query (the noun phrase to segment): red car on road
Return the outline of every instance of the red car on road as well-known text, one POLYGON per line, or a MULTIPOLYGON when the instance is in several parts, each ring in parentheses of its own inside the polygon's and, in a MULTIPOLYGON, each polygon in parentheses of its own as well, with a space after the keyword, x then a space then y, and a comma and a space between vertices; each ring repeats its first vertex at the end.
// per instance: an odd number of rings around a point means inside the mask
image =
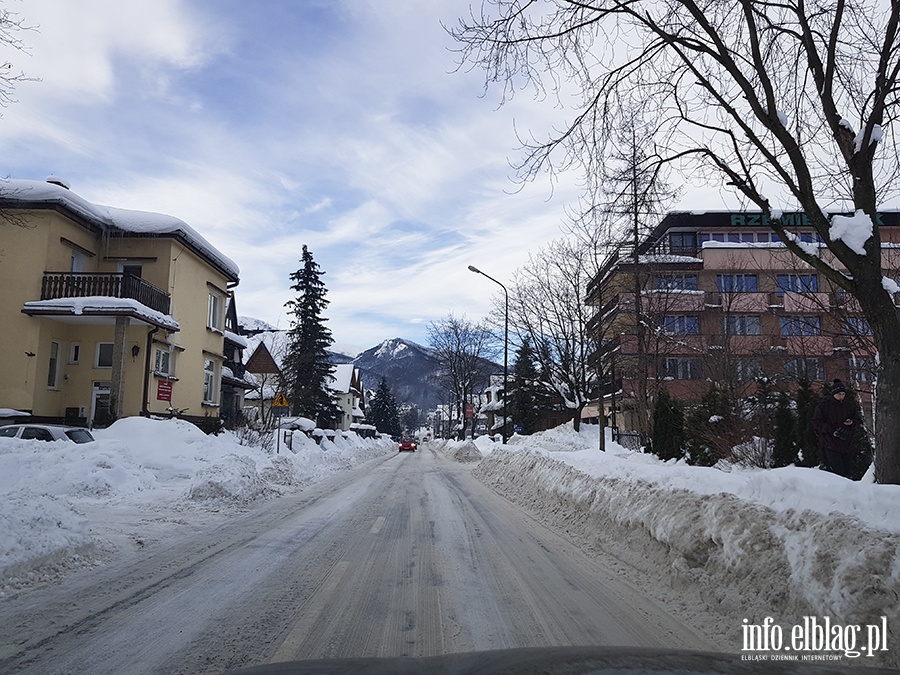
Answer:
POLYGON ((415 452, 417 447, 417 443, 414 439, 408 438, 402 438, 399 443, 398 450, 400 452, 408 451, 415 452))

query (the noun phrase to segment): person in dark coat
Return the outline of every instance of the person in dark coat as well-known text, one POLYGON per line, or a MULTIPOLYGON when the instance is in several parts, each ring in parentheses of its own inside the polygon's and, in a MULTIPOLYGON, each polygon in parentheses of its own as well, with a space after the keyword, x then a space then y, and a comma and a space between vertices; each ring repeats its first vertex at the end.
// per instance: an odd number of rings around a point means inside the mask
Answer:
POLYGON ((853 440, 861 420, 857 410, 847 398, 847 390, 840 379, 835 379, 830 389, 830 396, 824 399, 816 406, 813 416, 813 427, 818 437, 820 450, 824 465, 827 470, 845 477, 850 477, 853 465, 853 440))

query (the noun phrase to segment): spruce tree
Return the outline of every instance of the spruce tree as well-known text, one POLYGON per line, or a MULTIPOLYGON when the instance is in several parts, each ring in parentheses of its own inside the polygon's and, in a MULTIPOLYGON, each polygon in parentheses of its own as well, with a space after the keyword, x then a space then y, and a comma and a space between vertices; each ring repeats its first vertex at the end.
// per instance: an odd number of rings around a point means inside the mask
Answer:
POLYGON ((685 415, 687 462, 696 466, 714 466, 719 460, 730 458, 734 447, 740 443, 746 435, 742 433, 741 420, 737 412, 737 402, 731 401, 724 391, 713 385, 696 405, 691 406, 685 415))
POLYGON ((799 456, 798 465, 805 467, 815 467, 819 465, 821 460, 818 445, 818 440, 812 425, 812 419, 818 398, 812 388, 810 381, 803 376, 799 381, 799 385, 796 396, 797 410, 797 426, 796 430, 798 451, 799 456))
POLYGON ((288 334, 289 341, 282 367, 282 375, 292 415, 306 417, 323 427, 332 425, 340 414, 331 388, 333 368, 327 350, 334 341, 322 314, 329 303, 325 297, 327 289, 321 279, 323 273, 305 244, 302 249, 301 268, 289 276, 294 283, 290 288, 297 292, 297 297, 285 303, 292 317, 292 325, 288 334))
POLYGON ((657 397, 653 415, 653 429, 651 443, 651 452, 663 460, 678 459, 685 457, 684 444, 685 437, 683 409, 679 403, 670 396, 666 390, 662 389, 657 397))
POLYGON ((799 452, 797 428, 797 420, 790 406, 790 401, 786 393, 781 392, 778 398, 774 421, 774 433, 772 463, 774 467, 783 467, 799 462, 799 452))
POLYGON ((382 377, 377 389, 369 402, 367 413, 367 420, 381 433, 393 436, 400 436, 402 432, 400 416, 396 402, 385 377, 382 377))
POLYGON ((513 382, 508 403, 508 413, 511 417, 515 430, 515 425, 521 425, 521 434, 528 435, 537 431, 540 414, 539 407, 543 398, 539 382, 539 374, 534 353, 529 340, 526 337, 516 353, 516 359, 513 369, 513 382))

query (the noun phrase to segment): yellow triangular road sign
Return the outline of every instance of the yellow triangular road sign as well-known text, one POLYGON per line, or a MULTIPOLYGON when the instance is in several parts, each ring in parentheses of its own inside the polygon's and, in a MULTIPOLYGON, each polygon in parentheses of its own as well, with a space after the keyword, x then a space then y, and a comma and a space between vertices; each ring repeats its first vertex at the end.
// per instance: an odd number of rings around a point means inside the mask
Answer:
POLYGON ((273 407, 289 407, 289 404, 283 392, 279 392, 276 396, 273 403, 273 407))

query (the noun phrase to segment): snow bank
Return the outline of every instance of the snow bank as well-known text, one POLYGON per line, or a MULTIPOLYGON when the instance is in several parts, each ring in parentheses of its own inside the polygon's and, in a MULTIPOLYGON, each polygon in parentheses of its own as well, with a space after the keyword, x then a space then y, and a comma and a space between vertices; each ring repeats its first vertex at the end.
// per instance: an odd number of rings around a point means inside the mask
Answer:
POLYGON ((480 461, 484 456, 477 444, 470 440, 466 441, 446 441, 440 442, 437 448, 443 456, 456 462, 464 463, 480 461))
POLYGON ((94 431, 97 442, 86 444, 0 439, 0 574, 0 585, 18 588, 41 576, 52 576, 67 565, 84 565, 108 546, 103 533, 108 524, 82 515, 88 507, 96 514, 99 506, 107 518, 115 519, 115 514, 138 511, 149 515, 159 512, 200 507, 239 506, 284 494, 394 450, 393 443, 341 433, 319 445, 302 433, 295 433, 291 451, 283 447, 278 455, 256 446, 244 445, 230 431, 210 437, 188 422, 134 417, 120 420, 108 429, 94 431))
POLYGON ((768 615, 786 626, 800 624, 804 615, 827 616, 842 624, 877 624, 885 616, 889 626, 900 625, 900 518, 900 487, 859 484, 814 469, 757 470, 727 473, 661 461, 651 456, 632 453, 609 441, 607 453, 597 451, 596 427, 581 434, 562 428, 527 438, 517 437, 506 448, 498 447, 473 470, 473 475, 553 528, 589 549, 597 547, 620 558, 623 562, 678 588, 692 587, 710 609, 760 622, 768 615))
POLYGON ((56 497, 27 490, 21 490, 3 495, 4 503, 0 516, 0 577, 22 577, 33 580, 38 576, 35 569, 64 565, 70 558, 88 555, 95 550, 87 520, 56 497))

